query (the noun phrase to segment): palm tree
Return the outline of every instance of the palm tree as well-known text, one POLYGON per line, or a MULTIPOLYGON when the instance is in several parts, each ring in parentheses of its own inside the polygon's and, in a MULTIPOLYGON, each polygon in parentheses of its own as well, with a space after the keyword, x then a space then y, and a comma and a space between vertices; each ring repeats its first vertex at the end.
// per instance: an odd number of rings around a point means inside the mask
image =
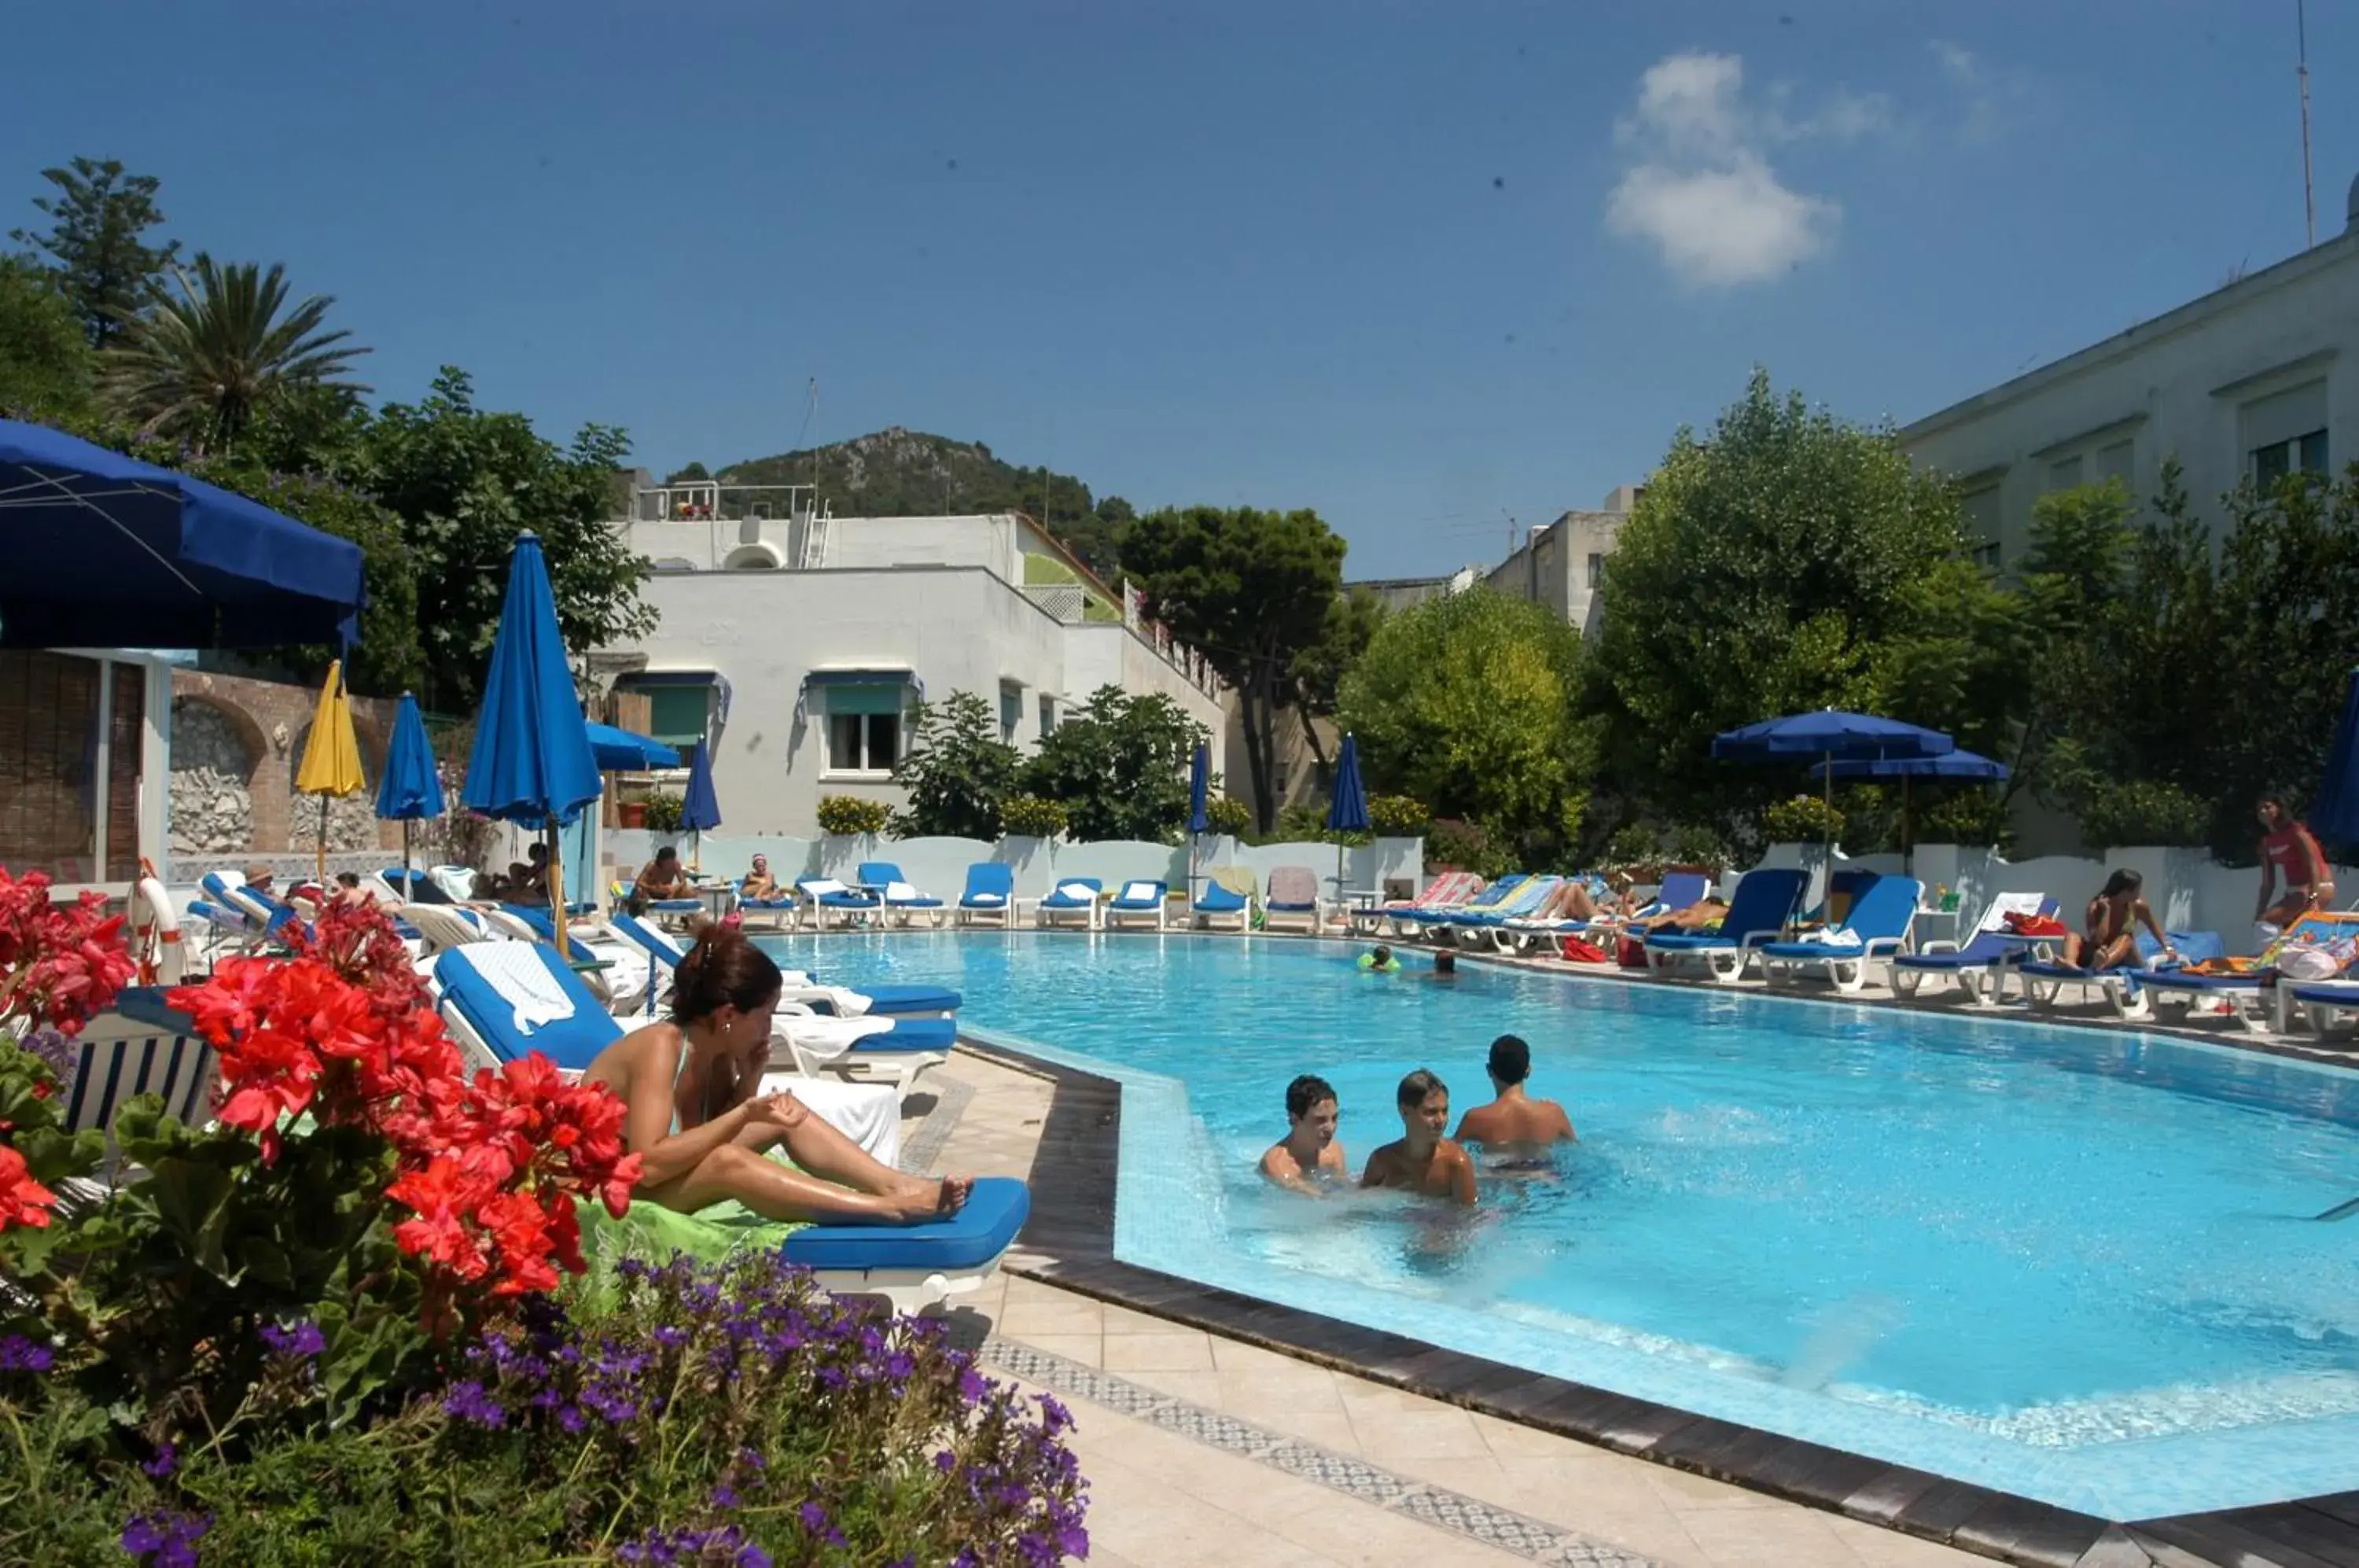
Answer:
POLYGON ((358 394, 371 389, 342 378, 342 371, 367 348, 341 345, 348 332, 321 330, 332 297, 313 294, 288 310, 283 266, 272 265, 266 274, 255 263, 217 264, 208 254, 198 254, 192 274, 174 267, 179 297, 167 298, 134 323, 105 358, 105 387, 114 403, 148 432, 177 437, 198 448, 232 446, 257 408, 277 390, 306 384, 338 387, 358 394))

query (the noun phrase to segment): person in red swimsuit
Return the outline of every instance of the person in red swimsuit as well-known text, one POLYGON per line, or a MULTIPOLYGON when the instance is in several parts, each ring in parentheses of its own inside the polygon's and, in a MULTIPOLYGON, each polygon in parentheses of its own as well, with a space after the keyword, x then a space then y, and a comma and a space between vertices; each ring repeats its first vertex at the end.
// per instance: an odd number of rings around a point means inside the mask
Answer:
POLYGON ((2261 881, 2256 916, 2256 924, 2282 930, 2312 910, 2331 906, 2336 894, 2330 867, 2315 837, 2293 816, 2281 797, 2267 796, 2258 802, 2258 813, 2265 833, 2260 842, 2261 881))

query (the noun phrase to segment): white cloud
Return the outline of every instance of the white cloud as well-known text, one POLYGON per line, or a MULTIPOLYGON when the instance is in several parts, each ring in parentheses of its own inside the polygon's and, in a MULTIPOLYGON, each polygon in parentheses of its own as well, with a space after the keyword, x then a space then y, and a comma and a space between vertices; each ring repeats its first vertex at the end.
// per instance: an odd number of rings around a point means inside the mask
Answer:
POLYGON ((1975 52, 1949 39, 1933 39, 1930 44, 1943 79, 1959 103, 1958 134, 1964 140, 1978 142, 1991 140, 2008 129, 2026 106, 2031 85, 2020 72, 1995 69, 1975 52))
POLYGON ((1834 93, 1810 113, 1794 114, 1790 86, 1772 86, 1767 109, 1756 111, 1745 100, 1743 61, 1731 54, 1690 52, 1666 56, 1642 75, 1635 111, 1616 125, 1616 139, 1634 158, 1607 199, 1605 216, 1611 233, 1653 244, 1672 273, 1694 286, 1727 288, 1779 277, 1830 246, 1842 215, 1839 202, 1788 188, 1768 162, 1767 147, 1808 139, 1850 140, 1872 134, 1891 122, 1890 101, 1881 94, 1834 93))

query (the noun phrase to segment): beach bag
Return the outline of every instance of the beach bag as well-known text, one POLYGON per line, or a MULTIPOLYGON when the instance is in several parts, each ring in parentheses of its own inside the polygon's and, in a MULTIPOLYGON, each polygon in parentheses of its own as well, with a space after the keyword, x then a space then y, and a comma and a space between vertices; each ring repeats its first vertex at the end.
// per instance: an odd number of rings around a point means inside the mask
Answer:
POLYGON ((2003 919, 2007 932, 2022 936, 2060 937, 2069 933, 2061 921, 2051 916, 2010 911, 2003 919))
POLYGON ((1566 961, 1594 964, 1607 962, 1609 955, 1586 939, 1576 936, 1565 936, 1561 942, 1561 955, 1566 961))
POLYGON ((2342 966, 2327 948, 2318 946, 2294 945, 2286 948, 2278 954, 2276 964, 2277 972, 2284 978, 2300 981, 2325 980, 2338 974, 2342 966))
POLYGON ((1644 970, 1648 966, 1643 940, 1625 934, 1617 939, 1616 962, 1622 968, 1644 970))

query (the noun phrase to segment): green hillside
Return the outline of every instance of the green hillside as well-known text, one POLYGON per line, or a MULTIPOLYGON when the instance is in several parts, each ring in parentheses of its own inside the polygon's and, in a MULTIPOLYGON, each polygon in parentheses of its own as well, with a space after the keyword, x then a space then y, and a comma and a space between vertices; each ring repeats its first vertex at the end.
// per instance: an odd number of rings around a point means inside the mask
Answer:
POLYGON ((959 515, 1021 511, 1044 522, 1060 539, 1103 578, 1115 575, 1114 533, 1133 510, 1119 495, 1096 500, 1082 480, 1040 468, 1020 468, 998 459, 986 446, 894 428, 820 448, 732 463, 710 475, 701 464, 691 464, 671 479, 712 477, 745 485, 817 485, 822 500, 840 517, 959 515))

